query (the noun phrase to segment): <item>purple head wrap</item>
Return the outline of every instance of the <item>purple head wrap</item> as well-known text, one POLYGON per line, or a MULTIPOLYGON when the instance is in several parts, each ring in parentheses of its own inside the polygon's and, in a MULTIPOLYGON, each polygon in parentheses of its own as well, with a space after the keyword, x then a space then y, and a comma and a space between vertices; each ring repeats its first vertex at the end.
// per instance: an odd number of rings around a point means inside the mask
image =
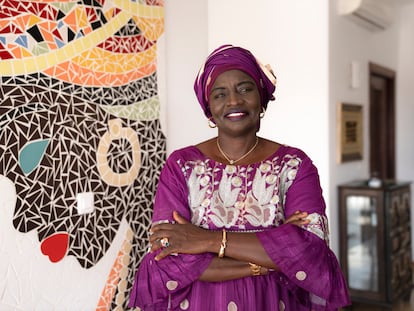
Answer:
POLYGON ((274 99, 273 93, 275 90, 276 78, 269 66, 263 66, 254 56, 251 52, 243 48, 230 45, 222 45, 211 53, 197 75, 194 85, 194 89, 198 100, 207 118, 211 118, 211 114, 208 103, 211 88, 218 76, 225 71, 237 69, 242 71, 249 75, 255 82, 259 92, 261 100, 261 105, 266 109, 269 101, 274 99))

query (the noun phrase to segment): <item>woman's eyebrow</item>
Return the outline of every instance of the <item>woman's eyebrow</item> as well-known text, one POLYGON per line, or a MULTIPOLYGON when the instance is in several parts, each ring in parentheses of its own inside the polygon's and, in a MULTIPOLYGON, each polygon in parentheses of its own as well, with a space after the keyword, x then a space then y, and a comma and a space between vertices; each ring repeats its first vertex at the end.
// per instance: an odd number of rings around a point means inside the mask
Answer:
POLYGON ((212 88, 210 92, 211 93, 212 93, 219 90, 223 90, 226 88, 223 86, 217 86, 219 87, 212 88))
MULTIPOLYGON (((245 84, 249 84, 253 85, 256 84, 252 81, 248 80, 244 80, 239 82, 235 85, 238 86, 245 84)), ((227 88, 224 86, 218 86, 213 88, 212 88, 210 92, 212 93, 213 91, 218 90, 222 90, 227 88)))
POLYGON ((237 84, 238 85, 246 84, 250 84, 254 85, 255 83, 254 82, 250 80, 245 80, 247 81, 242 81, 237 84))

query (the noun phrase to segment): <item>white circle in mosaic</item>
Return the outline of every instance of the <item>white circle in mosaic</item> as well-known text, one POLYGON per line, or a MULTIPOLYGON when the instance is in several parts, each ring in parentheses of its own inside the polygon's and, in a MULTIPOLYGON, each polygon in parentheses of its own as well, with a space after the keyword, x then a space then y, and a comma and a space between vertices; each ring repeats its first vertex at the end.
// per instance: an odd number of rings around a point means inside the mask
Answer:
MULTIPOLYGON (((130 243, 125 243, 123 247, 122 246, 123 251, 127 254, 129 254, 132 248, 132 244, 130 243)), ((129 239, 132 240, 132 239, 133 238, 129 239)))
POLYGON ((125 294, 121 292, 118 292, 118 293, 115 298, 116 303, 119 305, 121 305, 125 300, 125 294))
POLYGON ((122 279, 126 279, 128 275, 128 270, 126 269, 122 269, 120 272, 120 276, 122 279))
POLYGON ((177 281, 169 280, 171 281, 167 281, 166 286, 168 290, 175 290, 177 288, 178 284, 178 282, 177 281))
POLYGON ((123 265, 124 266, 128 266, 130 259, 128 256, 123 256, 121 260, 121 262, 123 265))
POLYGON ((302 271, 298 271, 296 274, 296 278, 300 281, 301 281, 305 280, 307 276, 306 272, 302 271))
POLYGON ((229 302, 227 309, 229 311, 237 311, 238 309, 238 308, 235 302, 234 301, 230 301, 232 302, 229 302))
POLYGON ((180 309, 185 310, 187 310, 189 306, 189 303, 188 299, 184 299, 180 304, 180 309))
POLYGON ((279 311, 284 311, 286 307, 285 306, 284 302, 281 300, 279 302, 279 311))
POLYGON ((123 292, 125 292, 127 288, 127 281, 125 280, 121 280, 118 285, 118 288, 123 292))

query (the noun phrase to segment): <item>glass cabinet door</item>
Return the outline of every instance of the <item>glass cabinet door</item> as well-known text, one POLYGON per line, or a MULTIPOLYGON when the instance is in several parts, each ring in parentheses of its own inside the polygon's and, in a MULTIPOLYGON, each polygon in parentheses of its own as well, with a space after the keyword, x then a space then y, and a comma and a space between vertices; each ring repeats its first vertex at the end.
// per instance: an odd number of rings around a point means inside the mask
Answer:
POLYGON ((379 278, 378 249, 377 245, 378 237, 377 223, 378 215, 376 198, 370 196, 348 195, 346 199, 347 227, 347 245, 348 279, 349 287, 356 290, 360 290, 378 292, 379 288, 379 278))
POLYGON ((410 297, 412 289, 412 278, 411 259, 405 260, 403 258, 411 258, 411 229, 410 212, 411 208, 410 183, 397 183, 393 181, 384 182, 381 187, 369 187, 367 180, 358 180, 338 186, 339 212, 340 247, 340 263, 346 277, 350 295, 352 302, 378 306, 371 310, 391 310, 393 303, 402 298, 410 297))

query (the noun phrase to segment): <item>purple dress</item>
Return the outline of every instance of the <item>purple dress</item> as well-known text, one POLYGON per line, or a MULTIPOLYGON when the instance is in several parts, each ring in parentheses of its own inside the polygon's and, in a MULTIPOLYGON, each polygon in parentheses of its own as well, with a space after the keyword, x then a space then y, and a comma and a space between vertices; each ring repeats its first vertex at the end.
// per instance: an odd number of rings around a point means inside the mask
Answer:
POLYGON ((172 221, 172 213, 175 209, 184 217, 196 225, 206 229, 245 232, 256 232, 258 238, 271 259, 280 268, 280 272, 273 271, 266 275, 246 277, 235 280, 219 282, 207 282, 197 280, 217 254, 210 253, 193 255, 185 254, 171 255, 159 261, 154 261, 155 253, 148 253, 140 263, 130 298, 130 307, 137 306, 146 311, 158 310, 227 311, 280 310, 303 311, 335 310, 350 303, 346 284, 336 257, 328 245, 328 228, 324 201, 317 170, 308 156, 301 150, 283 145, 272 155, 263 161, 247 165, 226 165, 206 157, 194 145, 171 153, 162 171, 156 196, 152 222, 172 221), (311 223, 302 227, 282 223, 297 210, 308 212, 311 223))

